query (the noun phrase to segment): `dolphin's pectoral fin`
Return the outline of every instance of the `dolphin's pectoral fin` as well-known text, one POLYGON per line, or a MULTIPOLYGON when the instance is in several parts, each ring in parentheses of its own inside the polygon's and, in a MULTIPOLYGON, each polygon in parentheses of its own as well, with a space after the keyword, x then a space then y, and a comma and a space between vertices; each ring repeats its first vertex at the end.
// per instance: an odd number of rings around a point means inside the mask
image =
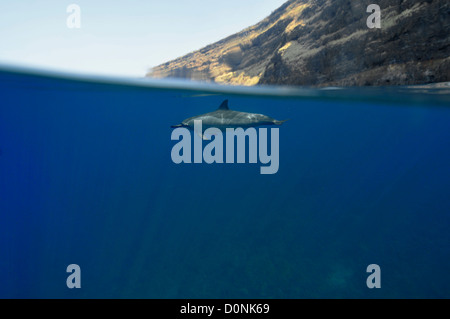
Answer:
POLYGON ((213 135, 207 135, 198 133, 199 137, 203 140, 211 140, 211 136, 213 135))
POLYGON ((209 140, 206 135, 202 134, 202 132, 197 130, 194 130, 195 133, 203 140, 209 140))
POLYGON ((197 135, 203 140, 211 140, 212 135, 213 136, 216 136, 217 134, 218 133, 214 133, 210 134, 212 133, 207 134, 203 134, 199 132, 196 132, 197 135))
POLYGON ((214 130, 210 131, 211 130, 207 130, 203 133, 202 138, 204 140, 211 140, 213 135, 215 138, 221 133, 214 130))
POLYGON ((203 134, 203 139, 206 140, 211 140, 213 135, 215 137, 220 133, 215 132, 211 133, 208 132, 208 134, 203 134))

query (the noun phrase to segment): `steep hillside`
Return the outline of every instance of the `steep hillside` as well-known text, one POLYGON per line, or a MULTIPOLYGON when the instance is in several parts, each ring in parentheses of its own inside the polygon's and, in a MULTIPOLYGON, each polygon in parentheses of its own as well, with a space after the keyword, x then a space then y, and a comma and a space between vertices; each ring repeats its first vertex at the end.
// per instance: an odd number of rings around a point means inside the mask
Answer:
POLYGON ((249 85, 264 84, 307 85, 321 86, 336 85, 388 85, 417 84, 450 81, 450 3, 446 0, 379 0, 375 2, 381 7, 381 29, 368 29, 366 22, 370 13, 366 12, 367 6, 375 1, 333 0, 290 0, 261 22, 234 35, 177 59, 156 67, 149 72, 148 77, 176 77, 230 84, 249 85))

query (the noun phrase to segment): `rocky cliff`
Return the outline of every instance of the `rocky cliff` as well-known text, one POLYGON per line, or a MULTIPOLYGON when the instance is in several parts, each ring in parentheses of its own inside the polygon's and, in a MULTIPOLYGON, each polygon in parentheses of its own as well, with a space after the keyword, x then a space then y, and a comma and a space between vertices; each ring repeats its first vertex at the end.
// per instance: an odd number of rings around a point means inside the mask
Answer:
POLYGON ((450 2, 446 0, 430 0, 426 1, 406 0, 361 0, 290 0, 261 22, 227 38, 184 56, 156 67, 147 74, 152 77, 175 77, 243 85, 270 84, 328 86, 399 85, 450 81, 450 2), (367 13, 367 6, 373 2, 381 7, 381 28, 368 29, 366 21, 371 13, 367 13))

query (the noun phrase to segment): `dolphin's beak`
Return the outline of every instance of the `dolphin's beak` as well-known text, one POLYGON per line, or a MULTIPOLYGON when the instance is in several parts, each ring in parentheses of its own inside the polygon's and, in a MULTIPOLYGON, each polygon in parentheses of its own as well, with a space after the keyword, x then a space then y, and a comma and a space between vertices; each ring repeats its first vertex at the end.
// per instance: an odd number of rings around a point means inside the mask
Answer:
POLYGON ((274 123, 276 125, 281 125, 285 122, 290 120, 288 119, 289 120, 285 120, 279 121, 275 120, 274 123))
POLYGON ((172 125, 171 128, 176 128, 183 127, 183 125, 181 124, 177 124, 179 125, 172 125))

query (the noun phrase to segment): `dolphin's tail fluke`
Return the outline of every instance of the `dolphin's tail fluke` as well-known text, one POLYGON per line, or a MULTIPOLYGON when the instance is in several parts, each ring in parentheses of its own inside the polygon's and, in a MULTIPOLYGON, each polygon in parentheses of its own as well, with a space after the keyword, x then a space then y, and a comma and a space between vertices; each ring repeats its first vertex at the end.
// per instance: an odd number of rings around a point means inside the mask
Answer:
POLYGON ((274 123, 276 125, 281 125, 285 122, 289 120, 290 119, 286 120, 281 120, 283 121, 274 120, 273 124, 274 123))

